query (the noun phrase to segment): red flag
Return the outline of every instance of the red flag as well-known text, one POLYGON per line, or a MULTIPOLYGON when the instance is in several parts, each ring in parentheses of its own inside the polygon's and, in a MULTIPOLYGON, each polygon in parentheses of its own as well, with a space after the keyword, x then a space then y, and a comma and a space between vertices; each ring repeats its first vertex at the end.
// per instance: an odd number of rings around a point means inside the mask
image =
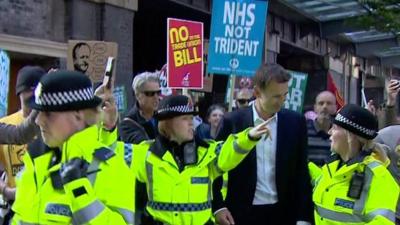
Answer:
POLYGON ((338 110, 343 107, 345 103, 343 98, 340 93, 334 81, 332 76, 328 70, 327 77, 327 90, 331 92, 335 95, 336 99, 337 108, 338 110))

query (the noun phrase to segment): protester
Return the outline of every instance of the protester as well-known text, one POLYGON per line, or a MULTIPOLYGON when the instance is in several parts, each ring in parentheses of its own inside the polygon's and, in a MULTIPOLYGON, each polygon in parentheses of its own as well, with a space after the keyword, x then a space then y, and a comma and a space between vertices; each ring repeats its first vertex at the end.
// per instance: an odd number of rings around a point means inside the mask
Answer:
POLYGON ((155 138, 157 134, 157 122, 153 117, 154 113, 157 109, 159 102, 161 91, 159 81, 158 72, 143 72, 143 73, 136 75, 133 81, 132 86, 136 99, 136 103, 119 125, 120 127, 120 136, 122 141, 129 143, 140 143, 141 141, 155 138))
POLYGON ((242 108, 248 106, 250 102, 253 95, 249 89, 247 88, 244 88, 240 89, 236 96, 235 102, 236 106, 237 109, 242 108))
POLYGON ((379 133, 375 140, 379 143, 385 144, 389 146, 390 148, 394 150, 396 146, 400 144, 400 127, 399 123, 396 118, 397 112, 396 101, 400 88, 400 82, 396 80, 390 80, 386 88, 387 96, 387 100, 382 117, 384 117, 379 120, 382 121, 380 127, 384 127, 379 132, 379 133))
POLYGON ((0 135, 1 143, 4 145, 0 145, 0 161, 1 167, 5 170, 0 180, 2 199, 7 201, 0 202, 1 208, 0 217, 2 222, 7 223, 13 214, 9 210, 9 206, 14 199, 15 193, 15 179, 18 174, 23 168, 23 163, 22 158, 27 150, 27 143, 32 141, 38 130, 34 123, 36 113, 32 113, 30 117, 31 109, 27 104, 27 100, 32 97, 33 91, 40 79, 46 72, 44 69, 38 66, 25 66, 18 71, 15 90, 20 102, 20 110, 10 115, 4 117, 0 119, 0 123, 4 123, 1 127, 2 131, 0 135), (25 123, 24 120, 28 120, 25 123))
MULTIPOLYGON (((380 127, 385 127, 379 130, 377 137, 375 139, 376 142, 386 145, 389 147, 386 152, 390 160, 390 165, 387 167, 400 186, 400 126, 399 122, 396 117, 398 113, 397 114, 398 107, 396 107, 397 98, 400 88, 400 81, 392 79, 388 83, 386 87, 386 93, 387 99, 386 104, 383 110, 382 118, 379 119, 380 127)), ((397 205, 396 216, 396 224, 400 224, 400 199, 397 205)))
MULTIPOLYGON (((16 95, 19 97, 21 108, 19 111, 8 116, 1 118, 0 121, 8 124, 17 125, 22 123, 24 119, 28 117, 32 109, 27 105, 27 101, 33 96, 33 91, 40 79, 46 72, 44 69, 38 66, 26 66, 19 70, 17 75, 16 90, 16 95)), ((23 168, 22 156, 27 150, 27 145, 2 145, 0 148, 0 156, 1 162, 6 168, 8 179, 8 183, 11 187, 15 187, 15 175, 23 168)), ((26 142, 22 144, 28 144, 26 142)), ((32 134, 35 135, 34 131, 32 134)))
POLYGON ((199 138, 204 139, 215 139, 216 137, 217 130, 219 123, 223 116, 225 112, 225 107, 224 109, 221 105, 215 104, 209 107, 207 111, 206 118, 206 119, 208 123, 203 123, 199 125, 196 129, 196 134, 199 138))
POLYGON ((314 106, 314 110, 318 116, 313 120, 307 120, 308 146, 308 159, 312 162, 319 166, 325 165, 325 159, 327 159, 331 153, 330 148, 330 143, 328 131, 329 131, 332 125, 332 118, 336 112, 336 98, 331 92, 327 91, 323 91, 318 94, 315 100, 314 106))
POLYGON ((31 113, 21 124, 17 125, 13 125, 5 123, 0 122, 0 144, 15 144, 20 145, 25 144, 31 141, 35 136, 38 132, 38 128, 34 121, 35 121, 37 115, 37 111, 32 111, 31 113))

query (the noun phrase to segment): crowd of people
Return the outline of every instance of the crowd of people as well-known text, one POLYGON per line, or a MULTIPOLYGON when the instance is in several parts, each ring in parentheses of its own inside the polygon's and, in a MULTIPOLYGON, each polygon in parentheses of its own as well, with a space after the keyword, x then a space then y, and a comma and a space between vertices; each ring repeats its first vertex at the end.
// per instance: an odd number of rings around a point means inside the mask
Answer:
POLYGON ((0 161, 3 165, 0 183, 0 190, 3 200, 0 204, 0 216, 3 224, 87 224, 200 225, 209 224, 232 225, 262 224, 281 225, 312 225, 348 224, 389 225, 399 224, 400 133, 396 113, 396 100, 400 87, 400 83, 395 80, 389 82, 386 90, 388 97, 385 107, 380 112, 369 102, 368 109, 350 103, 337 109, 335 95, 325 90, 316 96, 314 108, 315 118, 307 119, 301 114, 283 108, 289 87, 290 74, 279 64, 262 64, 253 78, 253 87, 240 90, 236 95, 234 111, 227 113, 223 103, 211 105, 201 123, 191 95, 161 96, 158 72, 145 72, 135 76, 132 83, 136 103, 124 117, 119 118, 111 88, 101 85, 95 91, 89 77, 78 71, 52 70, 47 72, 38 66, 27 66, 18 71, 16 93, 20 100, 22 110, 0 120, 0 161))

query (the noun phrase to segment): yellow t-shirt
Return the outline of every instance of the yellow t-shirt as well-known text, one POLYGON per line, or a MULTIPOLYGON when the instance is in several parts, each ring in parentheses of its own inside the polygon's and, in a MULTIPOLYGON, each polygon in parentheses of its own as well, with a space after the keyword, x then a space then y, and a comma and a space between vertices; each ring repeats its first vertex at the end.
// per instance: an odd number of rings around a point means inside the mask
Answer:
MULTIPOLYGON (((8 186, 15 187, 15 178, 19 171, 23 170, 23 156, 27 150, 27 145, 0 145, 0 162, 5 169, 7 173, 8 179, 8 186)), ((22 110, 15 113, 0 119, 0 122, 6 123, 8 124, 17 125, 23 122, 24 118, 23 119, 22 110)))

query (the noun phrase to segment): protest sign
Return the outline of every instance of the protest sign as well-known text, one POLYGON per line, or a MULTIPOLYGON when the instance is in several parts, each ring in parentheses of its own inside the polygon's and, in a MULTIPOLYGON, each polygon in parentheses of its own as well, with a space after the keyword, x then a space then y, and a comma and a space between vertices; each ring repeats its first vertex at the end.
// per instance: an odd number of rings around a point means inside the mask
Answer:
POLYGON ((289 82, 289 90, 284 106, 285 108, 289 109, 302 113, 304 100, 306 89, 308 75, 304 73, 293 71, 287 70, 291 74, 291 78, 289 82))
POLYGON ((260 66, 262 57, 264 41, 264 32, 265 32, 268 1, 240 0, 242 1, 230 0, 213 0, 210 45, 208 63, 208 72, 211 73, 233 75, 253 76, 257 68, 260 66))
POLYGON ((203 23, 192 21, 168 18, 167 41, 167 65, 168 87, 171 88, 178 88, 201 89, 203 88, 203 23))
MULTIPOLYGON (((117 43, 109 42, 97 41, 75 40, 70 40, 68 43, 67 68, 69 70, 74 70, 79 71, 89 76, 93 83, 102 82, 106 67, 108 57, 112 57, 117 58, 117 53, 118 47, 117 43)), ((116 69, 114 69, 113 76, 113 82, 115 79, 116 69)))

